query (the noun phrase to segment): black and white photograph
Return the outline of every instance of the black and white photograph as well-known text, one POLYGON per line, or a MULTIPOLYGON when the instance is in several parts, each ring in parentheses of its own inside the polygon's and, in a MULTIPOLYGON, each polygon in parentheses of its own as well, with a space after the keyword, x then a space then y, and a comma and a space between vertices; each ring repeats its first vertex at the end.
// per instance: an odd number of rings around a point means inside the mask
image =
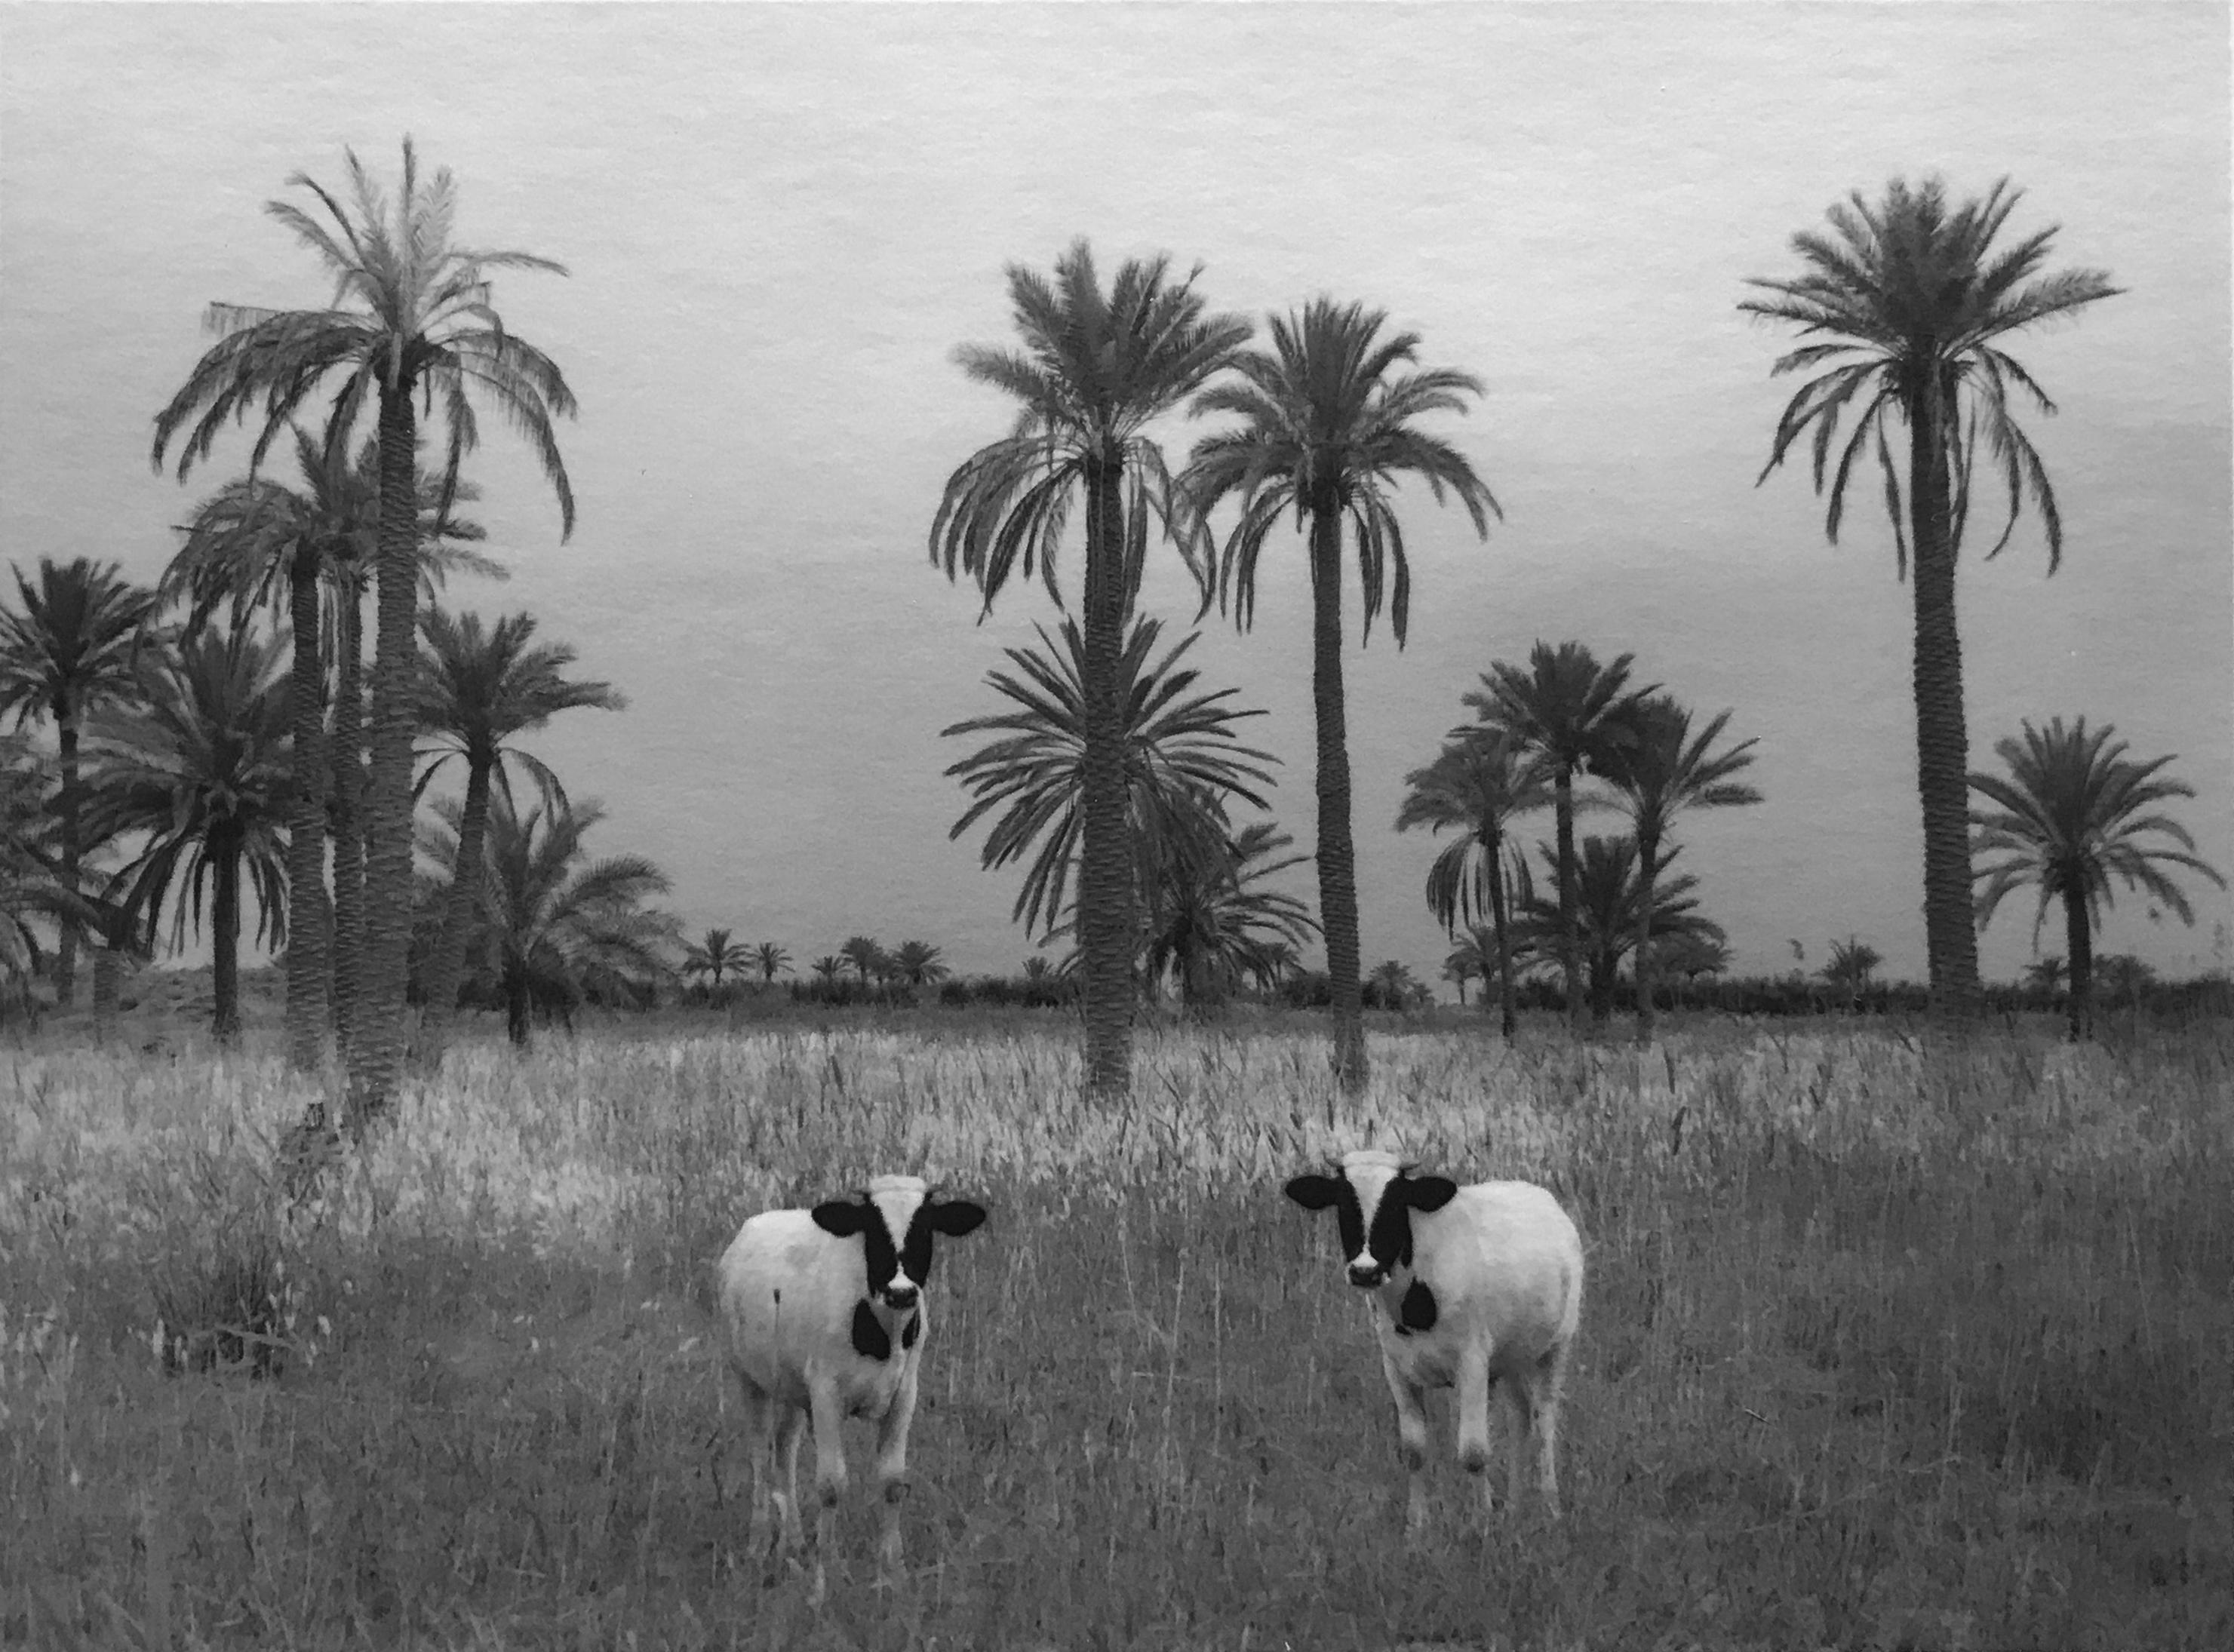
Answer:
POLYGON ((2234 1645, 2234 13, 2227 0, 0 0, 0 1648, 856 1652, 2198 1652, 2234 1645))

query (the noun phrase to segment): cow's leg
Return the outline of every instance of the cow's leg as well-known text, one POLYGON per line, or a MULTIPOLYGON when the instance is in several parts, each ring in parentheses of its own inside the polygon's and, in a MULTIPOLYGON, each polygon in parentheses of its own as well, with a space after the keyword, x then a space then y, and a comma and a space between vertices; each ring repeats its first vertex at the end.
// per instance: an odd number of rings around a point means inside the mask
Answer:
POLYGON ((815 1448, 815 1484, 818 1505, 813 1583, 810 1596, 813 1604, 820 1605, 826 1590, 826 1564, 835 1540, 838 1504, 845 1493, 848 1478, 844 1453, 841 1413, 835 1385, 826 1381, 813 1384, 811 1389, 812 1423, 815 1448))
POLYGON ((1527 1459, 1530 1454, 1538 1414, 1536 1368, 1530 1366, 1510 1374, 1502 1385, 1512 1413, 1511 1436, 1508 1443, 1506 1499, 1509 1510, 1519 1511, 1527 1459))
POLYGON ((1486 1471, 1490 1458, 1489 1420, 1491 1389, 1498 1384, 1489 1369, 1488 1350, 1473 1347, 1461 1353, 1454 1382, 1457 1418, 1456 1434, 1457 1458, 1461 1468, 1479 1484, 1485 1512, 1494 1506, 1486 1471))
POLYGON ((911 1488, 907 1479, 906 1452, 910 1427, 917 1400, 917 1367, 911 1361, 880 1425, 873 1479, 880 1511, 881 1530, 879 1551, 880 1577, 888 1582, 897 1582, 901 1573, 903 1549, 900 1525, 900 1506, 911 1488))
POLYGON ((756 1554, 766 1551, 770 1536, 770 1505, 776 1494, 774 1474, 773 1401, 749 1378, 740 1370, 736 1373, 742 1416, 741 1433, 748 1455, 748 1551, 756 1554))
POLYGON ((780 1546, 787 1551, 797 1549, 804 1539, 799 1496, 799 1456, 808 1423, 807 1411, 795 1405, 774 1403, 777 1417, 774 1429, 774 1454, 781 1467, 783 1490, 774 1495, 781 1518, 780 1546))
POLYGON ((1396 1409, 1401 1454, 1408 1476, 1405 1529, 1408 1544, 1416 1541, 1426 1525, 1427 1515, 1425 1475, 1428 1446, 1428 1430, 1422 1388, 1406 1377, 1383 1352, 1384 1374, 1396 1409))
POLYGON ((1538 1485, 1551 1519, 1561 1518, 1561 1505, 1557 1477, 1558 1429, 1566 1375, 1571 1359, 1571 1344, 1562 1342, 1548 1352, 1539 1362, 1536 1415, 1538 1485))

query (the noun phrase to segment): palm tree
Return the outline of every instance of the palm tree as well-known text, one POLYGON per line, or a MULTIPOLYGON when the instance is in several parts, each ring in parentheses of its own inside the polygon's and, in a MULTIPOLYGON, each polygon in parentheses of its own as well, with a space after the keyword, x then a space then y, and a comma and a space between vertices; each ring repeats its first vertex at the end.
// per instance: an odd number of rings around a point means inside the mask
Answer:
POLYGON ((1265 991, 1277 985, 1286 960, 1316 935, 1317 924, 1301 899, 1268 886, 1271 880, 1309 858, 1284 852, 1293 847, 1293 839, 1270 821, 1259 821, 1207 843, 1192 837, 1165 839, 1165 850, 1146 889, 1146 923, 1142 955, 1144 975, 1151 983, 1175 976, 1182 1002, 1190 1011, 1215 1007, 1246 980, 1265 991))
MULTIPOLYGON (((1088 778, 1085 641, 1075 621, 1064 621, 1061 648, 1040 627, 1041 648, 1005 650, 1019 675, 992 671, 986 682, 1021 708, 950 725, 942 736, 989 734, 1002 736, 948 767, 974 798, 949 835, 957 839, 994 808, 1006 806, 989 833, 981 858, 987 871, 1032 856, 1011 917, 1049 934, 1064 923, 1074 867, 1080 879, 1078 910, 1084 910, 1083 849, 1088 778)), ((1234 796, 1266 809, 1273 756, 1240 743, 1233 726, 1264 711, 1226 705, 1237 689, 1195 693, 1199 672, 1179 663, 1200 635, 1192 632, 1151 664, 1161 633, 1159 621, 1133 618, 1117 667, 1127 880, 1126 904, 1134 915, 1127 953, 1138 944, 1140 920, 1166 856, 1184 853, 1207 865, 1224 855, 1226 839, 1225 799, 1234 796)))
MULTIPOLYGON (((678 939, 676 921, 663 912, 644 910, 643 902, 671 887, 668 877, 648 860, 631 854, 589 862, 584 839, 604 817, 598 803, 549 798, 521 816, 508 793, 500 790, 492 797, 485 838, 485 870, 477 905, 480 929, 474 939, 484 977, 493 984, 506 1004, 508 1035, 515 1047, 526 1047, 537 1014, 566 1016, 589 996, 643 997, 670 974, 666 958, 678 939)), ((463 806, 445 798, 420 841, 432 861, 456 885, 463 806)))
POLYGON ((1844 989, 1850 1013, 1857 1007, 1858 997, 1883 961, 1882 953, 1852 935, 1844 941, 1832 940, 1830 958, 1819 972, 1822 979, 1832 986, 1844 989))
MULTIPOLYGON (((557 776, 539 760, 512 743, 517 735, 543 728, 556 714, 576 708, 622 709, 626 702, 608 682, 570 680, 563 673, 578 658, 571 645, 532 643, 537 621, 526 614, 502 616, 486 631, 478 614, 455 616, 436 607, 421 614, 420 730, 431 744, 415 789, 421 793, 446 763, 460 759, 466 769, 459 850, 464 865, 478 865, 493 781, 512 800, 511 765, 515 763, 536 780, 545 797, 563 802, 565 793, 557 776)), ((475 894, 469 878, 454 881, 428 981, 422 1035, 430 1061, 439 1052, 444 1024, 454 1008, 475 894)))
POLYGON ((381 505, 365 892, 363 999, 349 1047, 349 1122, 358 1127, 388 1107, 403 1055, 414 848, 411 816, 420 500, 415 484, 419 399, 441 402, 447 447, 436 515, 447 516, 463 454, 478 445, 479 424, 467 387, 491 401, 533 447, 561 505, 563 535, 572 536, 572 492, 552 431, 553 415, 572 416, 576 403, 555 362, 503 324, 492 306, 491 271, 512 267, 565 273, 562 265, 528 253, 461 249, 450 241, 456 190, 447 167, 422 187, 413 144, 403 140, 402 187, 393 208, 353 153, 346 151, 355 212, 302 173, 290 179, 317 197, 334 228, 288 202, 269 201, 265 209, 324 262, 337 282, 334 306, 317 310, 271 310, 216 303, 207 312, 208 329, 221 335, 156 420, 152 456, 159 470, 172 437, 186 432, 178 467, 181 481, 228 422, 256 410, 263 427, 251 454, 250 474, 304 402, 342 375, 328 427, 344 441, 369 398, 377 400, 381 505))
POLYGON ((2095 983, 2111 1002, 2123 1002, 2128 1009, 2137 1009, 2142 995, 2157 982, 2156 971, 2145 961, 2131 953, 2110 954, 2094 961, 2095 983))
POLYGON ((844 961, 837 957, 826 955, 811 965, 813 973, 819 977, 826 988, 834 986, 839 975, 844 966, 844 961))
MULTIPOLYGON (((1635 839, 1626 835, 1615 838, 1591 836, 1584 840, 1577 862, 1574 903, 1593 1019, 1601 1024, 1610 1017, 1620 963, 1639 944, 1663 945, 1695 939, 1721 944, 1727 940, 1720 926, 1699 915, 1694 894, 1698 879, 1688 874, 1653 884, 1646 923, 1638 922, 1645 889, 1635 839)), ((1558 902, 1537 898, 1531 890, 1521 900, 1521 937, 1547 956, 1564 927, 1558 902)), ((1545 862, 1556 868, 1556 852, 1550 846, 1538 846, 1545 862)), ((1671 852, 1662 862, 1662 871, 1678 852, 1671 852)))
MULTIPOLYGON (((1689 809, 1741 806, 1760 803, 1762 795, 1752 786, 1731 778, 1754 764, 1752 739, 1717 752, 1713 749, 1734 712, 1725 709, 1693 738, 1690 710, 1667 695, 1654 695, 1634 700, 1624 715, 1629 738, 1610 751, 1603 771, 1632 822, 1643 888, 1638 904, 1640 921, 1653 910, 1652 885, 1662 861, 1661 848, 1678 813, 1689 809)), ((1654 1028, 1652 950, 1641 936, 1635 951, 1638 1043, 1649 1044, 1654 1028)))
POLYGON ((718 992, 725 975, 732 971, 741 974, 754 964, 754 954, 743 944, 732 942, 730 930, 709 927, 702 942, 687 948, 681 968, 684 976, 708 976, 712 987, 718 992))
POLYGON ((1950 210, 1944 183, 1934 177, 1917 187, 1895 178, 1874 206, 1857 192, 1826 213, 1837 237, 1808 230, 1792 240, 1807 271, 1796 278, 1748 281, 1767 296, 1741 303, 1743 312, 1795 326, 1807 342, 1774 363, 1772 375, 1824 369, 1801 385, 1782 412, 1762 480, 1811 427, 1814 488, 1829 498, 1826 534, 1835 544, 1848 480, 1861 455, 1873 445, 1896 539, 1897 574, 1907 578, 1910 542, 1914 545, 1913 689, 1917 724, 1918 786, 1924 819, 1926 928, 1931 1002, 1941 1015, 1970 1014, 1979 995, 1965 782, 1968 746, 1955 597, 1956 557, 1966 526, 1971 473, 1981 439, 2007 490, 2008 521, 1989 558, 2007 545, 2026 498, 2035 503, 2046 532, 2052 574, 2060 562, 2062 526, 2048 473, 2009 406, 2013 388, 2051 415, 2055 405, 1997 340, 2118 293, 2106 272, 2085 269, 2038 276, 2057 229, 2051 225, 1996 253, 1991 245, 2022 193, 2000 180, 1986 197, 1950 210), (1901 481, 1888 432, 1897 420, 1908 431, 1905 533, 1901 481), (1839 420, 1856 408, 1835 469, 1827 468, 1839 420))
POLYGON ((1488 982, 1500 971, 1499 942, 1487 926, 1473 925, 1445 957, 1442 977, 1455 983, 1462 1008, 1466 982, 1478 979, 1485 983, 1481 1004, 1486 1014, 1489 1007, 1488 982))
POLYGON ((1408 965, 1392 958, 1375 967, 1363 984, 1381 1008, 1392 1010, 1409 1010, 1428 996, 1427 989, 1413 976, 1408 965))
POLYGON ((1630 706, 1655 690, 1649 688, 1624 695, 1634 656, 1625 653, 1603 667, 1580 642, 1565 642, 1555 648, 1539 640, 1533 645, 1527 671, 1499 661, 1481 678, 1482 687, 1462 698, 1483 720, 1540 760, 1551 775, 1555 815, 1558 927, 1557 940, 1570 1025, 1578 1028, 1582 1015, 1580 920, 1577 913, 1574 776, 1598 773, 1631 735, 1624 715, 1630 706))
POLYGON ((1251 331, 1245 319, 1208 314, 1192 280, 1170 283, 1166 258, 1125 263, 1107 295, 1101 289, 1088 245, 1081 238, 1056 262, 1054 282, 1014 264, 1006 271, 1022 352, 965 344, 956 357, 968 376, 1007 392, 1022 404, 1015 434, 976 452, 950 475, 931 531, 931 559, 953 579, 958 568, 977 580, 988 610, 1019 563, 1028 580, 1035 566, 1051 597, 1058 597, 1055 558, 1075 500, 1082 493, 1086 513, 1079 675, 1084 771, 1078 878, 1084 970, 1085 1077, 1088 1093, 1114 1099, 1129 1091, 1136 917, 1127 846, 1121 663, 1126 653, 1124 630, 1140 587, 1153 517, 1210 597, 1215 551, 1186 492, 1174 486, 1159 447, 1145 429, 1224 367, 1251 331))
MULTIPOLYGON (((2049 955, 2034 960, 2025 967, 2022 978, 2025 987, 2052 1000, 2062 991, 2067 972, 2065 961, 2061 956, 2049 955)), ((2096 975, 2099 980, 2101 974, 2100 961, 2097 961, 2096 975)))
MULTIPOLYGON (((42 556, 34 583, 18 567, 13 571, 20 606, 0 609, 0 717, 11 717, 18 729, 39 716, 54 719, 59 751, 57 875, 65 889, 82 893, 81 859, 89 846, 82 817, 86 800, 80 771, 80 738, 86 717, 104 707, 130 705, 138 691, 135 660, 158 605, 154 594, 122 578, 119 563, 98 565, 82 557, 63 565, 42 556)), ((80 921, 57 911, 58 938, 55 970, 56 1001, 66 1009, 73 999, 80 921)))
POLYGON ((1231 495, 1240 515, 1221 552, 1218 595, 1244 630, 1253 622, 1257 563, 1268 534, 1290 509, 1307 532, 1313 597, 1313 693, 1316 732, 1317 868, 1333 1005, 1334 1062, 1344 1092, 1361 1094, 1368 1077, 1360 997, 1358 919, 1342 655, 1341 581, 1345 519, 1351 524, 1362 593, 1362 641, 1388 593, 1391 628, 1400 650, 1407 638, 1411 577, 1391 492, 1407 474, 1423 479, 1438 505, 1453 493, 1485 540, 1489 514, 1502 509, 1465 457, 1447 442, 1413 426, 1423 415, 1466 411, 1466 395, 1483 394, 1480 380, 1452 369, 1391 374, 1416 358, 1420 338, 1409 331, 1380 338, 1386 313, 1320 297, 1298 314, 1271 318, 1273 350, 1242 352, 1233 362, 1241 382, 1215 385, 1194 399, 1192 412, 1238 414, 1243 424, 1197 442, 1184 480, 1205 509, 1231 495))
POLYGON ((903 943, 891 956, 891 962, 899 978, 905 980, 911 987, 919 989, 928 983, 946 979, 950 972, 941 959, 941 948, 920 941, 911 940, 903 943))
MULTIPOLYGON (((75 927, 88 929, 105 937, 100 958, 111 960, 133 945, 129 910, 77 886, 78 878, 64 877, 56 846, 60 824, 48 794, 56 788, 57 764, 22 735, 0 735, 0 990, 9 1001, 27 1001, 42 958, 36 924, 51 921, 65 932, 75 927)), ((97 967, 95 1011, 96 1029, 101 1027, 107 1014, 97 967)))
POLYGON ((1499 983, 1502 1035, 1511 1040, 1516 1026, 1514 973, 1507 911, 1506 861, 1514 854, 1507 834, 1514 819, 1554 801, 1550 773, 1541 762, 1529 756, 1519 739, 1496 728, 1473 729, 1447 742, 1434 763, 1407 774, 1408 792, 1395 821, 1398 832, 1422 825, 1435 832, 1452 827, 1461 834, 1439 853, 1427 875, 1426 898, 1430 912, 1453 937, 1461 925, 1474 929, 1484 914, 1489 917, 1493 967, 1480 971, 1486 984, 1493 974, 1499 983))
POLYGON ((848 938, 839 950, 839 957, 856 969, 861 986, 866 989, 871 975, 879 972, 885 966, 886 956, 879 943, 872 937, 858 935, 848 938))
POLYGON ((88 831, 95 838, 145 834, 140 853, 111 880, 111 893, 142 917, 146 939, 152 944, 166 899, 178 892, 172 946, 184 946, 189 915, 199 931, 206 895, 213 949, 213 1032, 222 1041, 238 1034, 238 957, 244 878, 258 908, 257 941, 278 947, 288 937, 287 832, 294 774, 289 746, 291 715, 278 642, 266 642, 245 628, 221 636, 207 632, 183 642, 177 653, 151 651, 140 660, 139 708, 107 709, 87 725, 88 831))
POLYGON ((2035 939, 2051 899, 2061 898, 2065 910, 2071 1036, 2083 1037, 2089 1023, 2094 934, 2111 902, 2111 878, 2143 891, 2192 926, 2195 919, 2185 897, 2159 866, 2182 866, 2224 888, 2225 878, 2194 854, 2191 833, 2158 806, 2171 798, 2195 796, 2191 786, 2161 774, 2175 759, 2170 754, 2144 762, 2126 757, 2128 748, 2108 723, 2090 733, 2083 716, 2067 728, 2058 716, 2039 731, 2026 721, 2021 739, 2005 738, 1996 745, 2008 777, 1973 773, 1969 784, 1997 808, 1973 812, 1977 853, 2006 857, 1978 866, 1977 924, 1983 930, 2006 894, 2028 885, 2038 888, 2035 939))
POLYGON ((751 956, 751 964, 761 970, 764 985, 772 985, 777 976, 788 968, 791 960, 787 950, 778 944, 772 942, 763 942, 757 946, 751 956))

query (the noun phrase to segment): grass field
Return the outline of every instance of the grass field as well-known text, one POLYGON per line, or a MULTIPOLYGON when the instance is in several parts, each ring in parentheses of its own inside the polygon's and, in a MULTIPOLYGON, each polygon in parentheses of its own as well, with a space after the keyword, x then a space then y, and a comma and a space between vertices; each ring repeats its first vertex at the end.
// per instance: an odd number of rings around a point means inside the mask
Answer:
POLYGON ((2074 1049, 2045 1024, 1941 1048, 1891 1030, 1681 1028, 1648 1055, 1531 1031, 1512 1049, 1473 1028, 1375 1036, 1368 1103, 1339 1105, 1314 1035, 1152 1032, 1130 1108, 1085 1109, 1061 1022, 1013 1025, 549 1039, 523 1061, 493 1042, 463 1046, 310 1225, 272 1217, 269 1144, 302 1105, 267 1041, 222 1060, 192 1039, 76 1050, 50 1033, 0 1058, 0 1646, 589 1648, 2224 1648, 2234 1638, 2234 1037, 2224 1024, 2074 1049), (860 1424, 829 1603, 811 1610, 803 1576, 743 1551, 742 1462, 719 1451, 735 1407, 713 1359, 695 1282, 745 1215, 904 1168, 986 1198, 992 1223, 940 1252, 907 1518, 911 1578, 873 1591, 860 1424), (1480 1515, 1448 1452, 1448 1396, 1434 1405, 1439 1536, 1405 1553, 1393 1421, 1368 1329, 1321 1225, 1277 1196, 1280 1179, 1329 1150, 1372 1139, 1459 1173, 1543 1180, 1576 1214, 1591 1269, 1563 1446, 1568 1519, 1480 1515), (167 1377, 155 1333, 205 1330, 228 1270, 277 1290, 271 1381, 226 1363, 167 1377))

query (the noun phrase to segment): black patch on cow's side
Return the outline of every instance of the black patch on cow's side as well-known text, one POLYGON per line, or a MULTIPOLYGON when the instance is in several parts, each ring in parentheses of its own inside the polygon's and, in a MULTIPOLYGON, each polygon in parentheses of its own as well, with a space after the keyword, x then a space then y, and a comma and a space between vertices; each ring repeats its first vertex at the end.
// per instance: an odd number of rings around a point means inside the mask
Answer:
POLYGON ((901 1343, 904 1349, 911 1349, 918 1341, 921 1332, 922 1314, 918 1311, 909 1315, 902 1331, 901 1343))
POLYGON ((1398 1316, 1399 1333, 1425 1332, 1433 1329, 1438 1319, 1438 1306, 1434 1292, 1425 1283, 1415 1278, 1401 1300, 1398 1316))
POLYGON ((852 1322, 852 1343, 856 1353, 863 1357, 880 1361, 889 1359, 892 1352, 891 1338, 885 1329, 879 1321, 868 1300, 858 1301, 852 1322))

